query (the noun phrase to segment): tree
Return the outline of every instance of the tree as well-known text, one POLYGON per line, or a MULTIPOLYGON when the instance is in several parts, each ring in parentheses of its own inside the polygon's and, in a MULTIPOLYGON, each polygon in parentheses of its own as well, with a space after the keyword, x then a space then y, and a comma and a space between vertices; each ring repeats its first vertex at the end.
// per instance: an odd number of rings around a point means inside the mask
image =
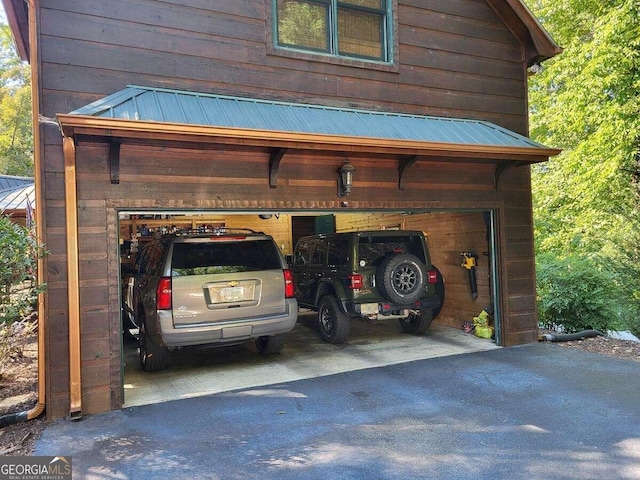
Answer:
POLYGON ((21 176, 33 176, 33 144, 31 110, 30 68, 22 62, 16 53, 9 26, 1 23, 0 28, 0 173, 21 176))
POLYGON ((582 259, 609 279, 611 296, 618 292, 621 317, 632 323, 640 311, 640 287, 637 280, 640 275, 640 119, 640 4, 635 0, 537 0, 531 2, 531 9, 564 50, 559 56, 544 63, 543 70, 530 79, 531 135, 538 141, 563 149, 563 154, 533 169, 534 213, 537 255, 550 251, 558 257, 582 259))

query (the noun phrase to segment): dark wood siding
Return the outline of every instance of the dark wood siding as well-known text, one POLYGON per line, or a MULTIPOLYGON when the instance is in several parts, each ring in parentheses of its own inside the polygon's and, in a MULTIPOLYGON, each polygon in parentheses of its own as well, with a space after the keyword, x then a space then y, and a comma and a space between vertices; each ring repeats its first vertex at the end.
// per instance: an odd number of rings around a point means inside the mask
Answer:
MULTIPOLYGON (((280 55, 268 46, 270 1, 202 0, 164 1, 41 0, 39 4, 39 26, 41 114, 52 119, 133 84, 234 95, 390 111, 488 120, 520 133, 527 133, 526 79, 521 45, 483 0, 399 0, 397 11, 397 64, 392 68, 309 60, 308 56, 280 55)), ((344 158, 301 152, 287 154, 281 163, 276 190, 268 186, 268 153, 257 149, 208 151, 164 147, 122 146, 119 185, 110 184, 107 145, 82 143, 78 147, 79 251, 84 412, 94 413, 122 405, 121 380, 117 208, 280 209, 316 210, 321 213, 342 208, 336 194, 336 170, 344 158)), ((397 159, 361 156, 351 159, 358 170, 353 193, 348 199, 349 209, 401 211, 407 209, 497 209, 499 217, 505 345, 534 341, 536 324, 531 204, 528 167, 514 168, 502 176, 500 192, 494 189, 495 165, 470 161, 421 160, 410 169, 404 192, 397 188, 397 159)), ((64 171, 60 132, 54 125, 42 125, 43 138, 45 221, 44 239, 51 254, 45 259, 47 283, 47 413, 51 419, 67 415, 69 406, 69 366, 64 171)), ((456 254, 469 247, 450 246, 445 262, 457 262, 456 254)), ((458 266, 454 271, 463 280, 454 287, 464 293, 464 271, 458 266)))
POLYGON ((267 52, 269 0, 248 2, 167 2, 143 1, 87 2, 45 0, 41 2, 43 88, 56 98, 50 113, 66 112, 131 84, 135 84, 346 106, 354 106, 402 112, 485 119, 526 134, 526 85, 522 48, 487 4, 477 0, 413 2, 400 1, 397 10, 398 64, 396 73, 372 68, 359 68, 293 58, 267 52))

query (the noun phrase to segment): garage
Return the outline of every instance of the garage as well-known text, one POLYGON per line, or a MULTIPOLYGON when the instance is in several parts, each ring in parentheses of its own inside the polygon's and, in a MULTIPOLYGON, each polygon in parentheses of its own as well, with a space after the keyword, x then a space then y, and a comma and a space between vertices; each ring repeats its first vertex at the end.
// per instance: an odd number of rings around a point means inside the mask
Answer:
POLYGON ((437 323, 457 329, 491 305, 497 346, 536 340, 533 252, 528 164, 546 160, 554 151, 491 123, 322 107, 132 86, 58 118, 62 126, 66 182, 65 207, 69 215, 65 230, 70 251, 79 250, 68 266, 70 305, 70 331, 83 331, 81 348, 70 347, 70 369, 85 390, 81 402, 92 411, 125 405, 121 334, 121 248, 134 246, 164 231, 217 226, 250 228, 272 234, 283 255, 290 254, 301 232, 401 229, 425 231, 432 250, 432 258, 447 282, 447 296, 437 323), (341 183, 345 164, 351 175, 349 189, 341 183), (111 360, 108 376, 101 360, 107 351, 111 360), (473 290, 466 261, 474 262, 474 285, 473 290), (109 384, 109 398, 100 393, 109 384))
MULTIPOLYGON (((495 249, 491 211, 427 212, 417 210, 402 212, 365 211, 345 213, 339 212, 214 212, 184 212, 150 211, 122 212, 118 215, 123 279, 135 260, 137 253, 151 238, 176 231, 212 231, 217 228, 247 228, 272 235, 283 255, 290 256, 299 237, 320 233, 343 232, 358 230, 418 230, 426 233, 432 262, 440 269, 446 281, 445 303, 434 324, 423 337, 404 334, 396 320, 352 321, 352 335, 346 345, 331 345, 323 341, 318 333, 316 312, 301 308, 295 329, 288 334, 284 350, 274 358, 259 355, 252 342, 226 347, 190 347, 172 351, 167 371, 148 373, 141 370, 139 363, 136 330, 123 337, 123 384, 124 406, 139 405, 273 383, 280 383, 353 370, 440 356, 452 355, 496 348, 495 340, 478 338, 462 331, 463 324, 494 304, 492 253, 495 249), (473 272, 463 266, 468 255, 475 259, 473 272)), ((492 326, 499 327, 499 312, 495 312, 491 319, 492 326)), ((123 329, 128 329, 128 322, 123 318, 123 329)))
POLYGON ((127 404, 128 366, 123 345, 121 254, 139 220, 176 222, 206 215, 271 233, 288 254, 306 217, 333 219, 336 231, 366 228, 415 228, 426 232, 436 264, 446 279, 446 301, 433 327, 463 333, 462 324, 490 303, 494 309, 496 344, 504 347, 537 341, 537 322, 530 166, 560 152, 528 139, 527 77, 561 50, 521 0, 465 0, 425 4, 413 1, 346 2, 305 0, 250 2, 149 1, 145 3, 88 1, 56 3, 2 0, 20 57, 31 64, 33 90, 34 154, 38 236, 50 254, 38 264, 39 282, 48 286, 39 303, 41 369, 36 416, 45 411, 50 420, 120 409, 127 404), (312 3, 321 30, 310 46, 306 11, 312 3), (477 299, 472 298, 469 271, 462 263, 476 261, 477 299))

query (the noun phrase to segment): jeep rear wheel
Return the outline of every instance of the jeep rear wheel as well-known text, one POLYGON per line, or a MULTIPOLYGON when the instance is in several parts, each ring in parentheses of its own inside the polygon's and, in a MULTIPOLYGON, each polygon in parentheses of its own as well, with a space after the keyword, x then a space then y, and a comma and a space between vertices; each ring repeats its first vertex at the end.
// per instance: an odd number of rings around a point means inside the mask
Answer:
POLYGON ((139 354, 141 369, 146 372, 157 371, 164 369, 166 364, 167 350, 163 347, 154 345, 146 329, 145 323, 141 321, 139 331, 139 354))
POLYGON ((406 253, 402 253, 389 256, 381 263, 376 277, 378 288, 384 297, 391 302, 405 305, 413 303, 419 299, 425 291, 426 279, 426 266, 414 255, 406 253))
POLYGON ((440 297, 441 301, 440 305, 432 310, 433 319, 436 319, 440 313, 444 304, 445 296, 445 288, 444 279, 441 273, 438 268, 432 264, 431 269, 436 271, 437 279, 435 286, 435 293, 440 297))
POLYGON ((329 343, 336 344, 343 343, 349 337, 350 331, 350 317, 340 309, 337 299, 330 294, 321 298, 318 310, 318 326, 322 338, 329 343))
POLYGON ((402 328, 406 333, 417 334, 423 334, 428 330, 433 320, 433 316, 431 310, 423 312, 411 313, 408 317, 398 320, 402 328))

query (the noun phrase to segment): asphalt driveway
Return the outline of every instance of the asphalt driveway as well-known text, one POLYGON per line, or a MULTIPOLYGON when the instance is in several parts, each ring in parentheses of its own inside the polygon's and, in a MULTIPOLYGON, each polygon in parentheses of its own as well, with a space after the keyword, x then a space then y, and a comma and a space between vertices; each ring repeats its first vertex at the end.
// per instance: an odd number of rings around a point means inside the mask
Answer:
POLYGON ((404 363, 137 407, 86 417, 77 421, 62 420, 48 427, 36 445, 35 455, 60 455, 73 457, 73 479, 333 479, 599 479, 640 479, 640 364, 548 344, 534 344, 404 363))

